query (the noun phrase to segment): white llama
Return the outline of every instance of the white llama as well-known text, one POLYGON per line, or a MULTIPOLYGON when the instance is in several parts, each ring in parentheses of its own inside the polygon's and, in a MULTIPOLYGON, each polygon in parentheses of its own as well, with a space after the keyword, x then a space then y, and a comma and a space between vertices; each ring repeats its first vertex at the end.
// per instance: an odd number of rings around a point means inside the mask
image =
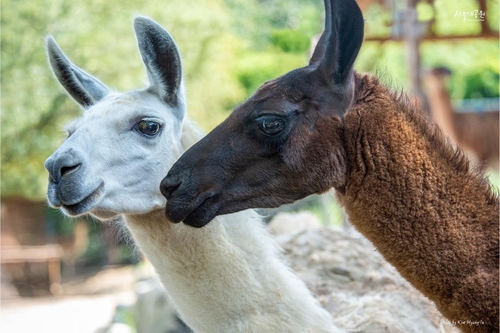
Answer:
POLYGON ((101 220, 105 220, 121 216, 137 244, 154 266, 171 299, 184 321, 196 332, 337 332, 330 315, 311 294, 303 282, 283 263, 279 248, 266 231, 259 217, 251 210, 218 218, 206 228, 196 230, 183 224, 171 224, 164 216, 165 200, 159 190, 160 181, 179 156, 201 137, 195 127, 185 119, 185 106, 180 57, 173 40, 165 30, 151 20, 139 17, 134 23, 140 51, 147 70, 150 85, 147 89, 123 93, 112 92, 101 82, 72 64, 62 52, 52 38, 47 39, 48 56, 55 76, 73 99, 84 108, 83 116, 67 127, 68 138, 44 164, 50 175, 47 197, 50 204, 70 216, 89 214, 101 220))

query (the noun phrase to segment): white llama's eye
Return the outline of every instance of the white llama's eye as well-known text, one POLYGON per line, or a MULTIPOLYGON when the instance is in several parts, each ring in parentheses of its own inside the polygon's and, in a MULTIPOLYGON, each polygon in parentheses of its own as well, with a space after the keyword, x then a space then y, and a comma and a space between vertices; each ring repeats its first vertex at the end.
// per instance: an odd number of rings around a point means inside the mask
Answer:
POLYGON ((257 119, 259 130, 264 134, 268 136, 275 136, 279 134, 284 130, 286 123, 284 119, 280 117, 274 116, 262 116, 257 119))
POLYGON ((160 124, 154 121, 148 120, 141 120, 137 125, 137 129, 142 133, 148 136, 153 136, 157 135, 160 129, 160 124))

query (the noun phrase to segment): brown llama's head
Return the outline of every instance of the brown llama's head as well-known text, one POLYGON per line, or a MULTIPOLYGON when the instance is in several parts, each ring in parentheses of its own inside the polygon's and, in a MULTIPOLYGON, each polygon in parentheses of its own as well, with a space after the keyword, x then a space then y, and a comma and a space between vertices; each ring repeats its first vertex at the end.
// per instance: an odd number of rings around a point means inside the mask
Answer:
POLYGON ((167 201, 166 215, 172 222, 183 222, 195 227, 202 227, 216 216, 251 208, 275 207, 333 187, 342 188, 345 183, 346 168, 342 140, 342 118, 352 103, 354 92, 354 78, 353 65, 362 42, 364 25, 361 11, 354 0, 325 0, 326 17, 325 30, 318 43, 308 66, 290 72, 281 77, 263 84, 250 99, 235 109, 227 119, 188 151, 178 160, 163 180, 160 188, 167 201))

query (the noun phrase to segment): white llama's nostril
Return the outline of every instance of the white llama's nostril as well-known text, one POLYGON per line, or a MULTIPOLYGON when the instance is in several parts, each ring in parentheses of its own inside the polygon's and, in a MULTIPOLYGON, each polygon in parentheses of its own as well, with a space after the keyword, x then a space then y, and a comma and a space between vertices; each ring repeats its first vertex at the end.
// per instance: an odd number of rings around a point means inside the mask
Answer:
POLYGON ((82 165, 82 163, 80 159, 73 156, 67 155, 58 158, 52 159, 48 159, 45 166, 48 171, 50 176, 50 180, 55 183, 59 183, 63 177, 67 177, 76 171, 79 170, 82 165))
POLYGON ((71 166, 65 166, 61 167, 60 172, 60 176, 62 177, 71 173, 77 170, 78 170, 81 165, 81 163, 78 163, 78 164, 71 166))

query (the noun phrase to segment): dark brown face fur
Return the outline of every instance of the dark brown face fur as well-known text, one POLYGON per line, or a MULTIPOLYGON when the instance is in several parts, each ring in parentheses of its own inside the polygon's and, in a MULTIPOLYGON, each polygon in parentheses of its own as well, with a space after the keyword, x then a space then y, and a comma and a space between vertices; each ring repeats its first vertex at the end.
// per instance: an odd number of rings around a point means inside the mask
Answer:
POLYGON ((183 222, 196 227, 204 226, 216 216, 251 208, 276 207, 299 199, 314 193, 323 192, 333 187, 341 190, 345 183, 346 163, 343 143, 342 118, 351 105, 354 91, 354 83, 352 66, 362 41, 363 23, 360 11, 355 2, 351 0, 332 1, 330 9, 330 3, 325 0, 326 9, 331 11, 326 20, 326 29, 309 66, 290 72, 275 80, 266 83, 247 101, 236 109, 226 120, 190 149, 177 161, 161 184, 161 190, 167 199, 166 215, 172 222, 183 222), (325 174, 334 175, 327 180, 323 178, 325 174), (343 25, 344 29, 338 32, 335 28, 343 25), (332 21, 338 21, 338 26, 332 21))
POLYGON ((343 158, 341 113, 346 107, 349 96, 334 96, 326 83, 321 87, 303 84, 297 88, 292 77, 303 76, 306 83, 309 76, 319 75, 307 67, 291 73, 277 80, 269 82, 259 89, 254 96, 238 108, 220 125, 183 155, 170 171, 168 176, 162 183, 162 189, 177 187, 168 194, 167 210, 172 221, 183 221, 191 225, 204 224, 217 215, 230 213, 253 207, 274 207, 297 200, 313 193, 322 192, 334 186, 339 187, 343 185, 345 170, 343 158), (264 124, 276 122, 282 128, 275 136, 264 133, 261 128, 264 124), (337 175, 335 183, 326 182, 323 176, 325 165, 337 175), (330 110, 329 105, 337 106, 339 110, 330 110))

